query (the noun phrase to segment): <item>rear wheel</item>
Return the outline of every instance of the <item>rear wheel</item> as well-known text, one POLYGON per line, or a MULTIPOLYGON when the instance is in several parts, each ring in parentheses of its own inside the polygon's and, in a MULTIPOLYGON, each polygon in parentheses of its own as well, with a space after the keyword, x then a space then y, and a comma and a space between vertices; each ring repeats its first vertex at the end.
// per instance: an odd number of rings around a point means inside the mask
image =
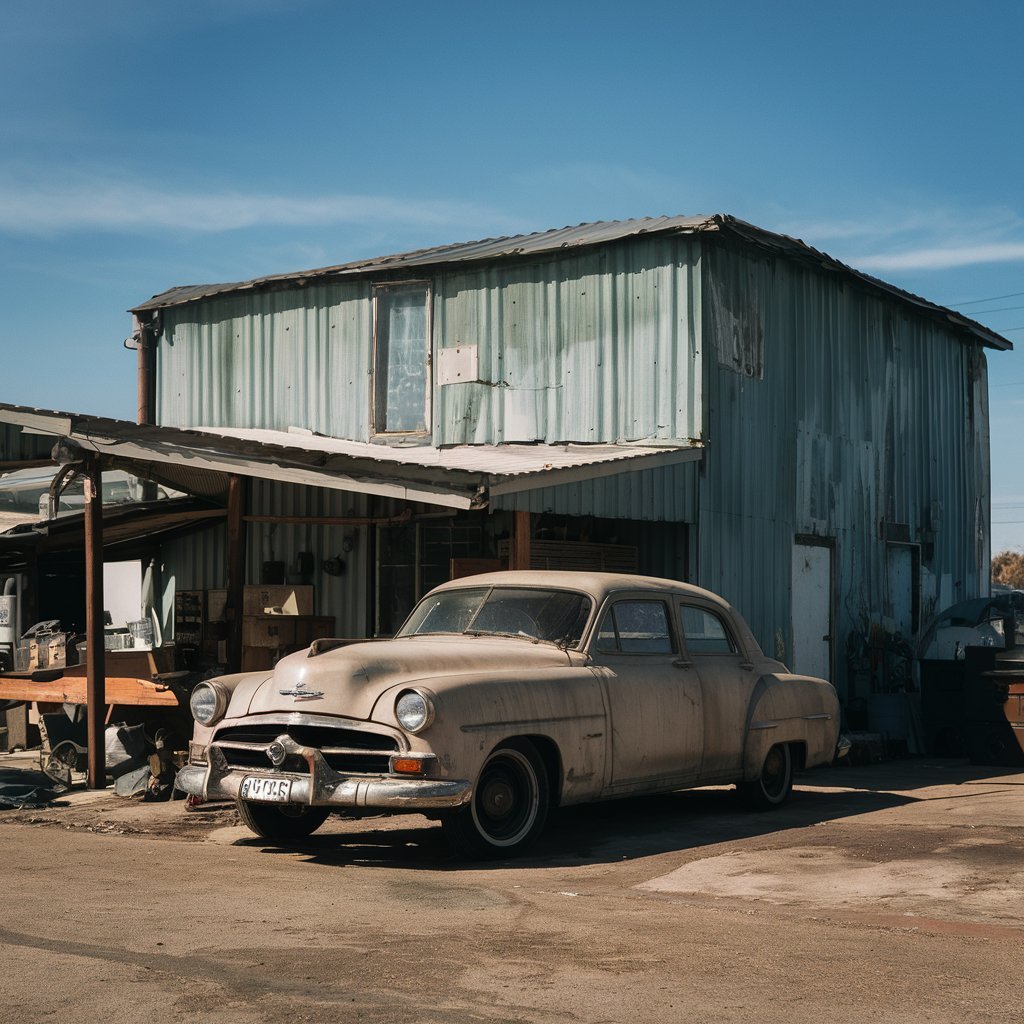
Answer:
POLYGON ((791 794, 793 781, 793 766, 790 746, 786 744, 777 744, 768 751, 759 776, 756 780, 740 783, 737 788, 746 803, 754 810, 769 810, 782 805, 788 800, 791 794))
POLYGON ((548 778, 544 763, 534 746, 526 740, 508 741, 493 751, 483 765, 470 804, 443 820, 445 835, 456 854, 468 858, 498 858, 518 855, 530 846, 543 829, 549 809, 548 778))
POLYGON ((321 826, 328 816, 330 810, 320 807, 311 807, 299 805, 287 805, 279 806, 255 803, 239 800, 236 804, 241 821, 252 831, 263 838, 282 841, 297 840, 308 836, 321 826))

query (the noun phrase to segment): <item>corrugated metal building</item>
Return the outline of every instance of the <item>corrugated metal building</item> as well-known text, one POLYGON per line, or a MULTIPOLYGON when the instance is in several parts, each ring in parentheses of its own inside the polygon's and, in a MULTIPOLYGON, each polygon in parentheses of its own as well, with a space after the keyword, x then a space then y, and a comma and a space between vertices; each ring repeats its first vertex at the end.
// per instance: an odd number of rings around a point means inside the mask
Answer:
MULTIPOLYGON (((320 613, 337 616, 339 634, 392 629, 415 596, 453 571, 451 559, 500 557, 513 511, 532 513, 533 535, 542 550, 570 544, 632 547, 640 571, 690 580, 722 594, 744 613, 762 645, 797 669, 830 675, 849 699, 905 684, 900 641, 913 641, 935 608, 988 592, 989 457, 985 348, 1008 349, 1010 343, 977 323, 842 265, 802 243, 721 215, 603 223, 435 249, 246 282, 172 289, 135 308, 140 346, 155 352, 152 389, 158 425, 233 433, 300 430, 359 443, 370 458, 382 446, 445 451, 454 466, 464 446, 483 446, 499 467, 509 446, 532 446, 538 472, 548 445, 636 445, 687 455, 584 469, 547 487, 540 475, 482 486, 473 509, 452 513, 418 492, 409 524, 342 527, 315 525, 313 518, 373 519, 397 515, 409 503, 353 479, 330 490, 271 478, 253 487, 250 511, 256 515, 288 514, 296 523, 254 524, 248 551, 250 580, 258 580, 263 562, 295 563, 300 552, 312 552, 320 613), (329 575, 322 566, 345 545, 345 573, 329 575)), ((164 547, 167 579, 180 589, 224 585, 223 526, 164 547)))

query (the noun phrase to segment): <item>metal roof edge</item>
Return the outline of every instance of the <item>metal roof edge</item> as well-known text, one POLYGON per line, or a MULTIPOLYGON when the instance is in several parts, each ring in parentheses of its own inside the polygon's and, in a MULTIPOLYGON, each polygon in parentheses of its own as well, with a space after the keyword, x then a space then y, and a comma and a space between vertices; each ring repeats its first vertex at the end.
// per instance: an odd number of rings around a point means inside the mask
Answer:
POLYGON ((817 249, 800 239, 764 229, 730 215, 715 215, 723 230, 753 244, 758 244, 801 260, 811 262, 824 269, 853 277, 874 290, 883 292, 957 328, 972 334, 988 347, 1002 351, 1013 350, 1013 343, 996 332, 962 314, 857 269, 817 249))
POLYGON ((644 235, 725 231, 747 242, 858 280, 873 290, 880 291, 979 339, 987 347, 1004 351, 1014 348, 1011 341, 972 319, 856 269, 794 237, 764 229, 732 215, 720 213, 708 215, 647 217, 618 221, 598 221, 518 235, 497 237, 425 248, 310 270, 263 276, 246 281, 173 287, 128 310, 133 314, 142 315, 211 298, 289 286, 300 287, 342 278, 413 268, 420 269, 454 263, 476 263, 507 259, 523 259, 562 251, 586 249, 644 235))

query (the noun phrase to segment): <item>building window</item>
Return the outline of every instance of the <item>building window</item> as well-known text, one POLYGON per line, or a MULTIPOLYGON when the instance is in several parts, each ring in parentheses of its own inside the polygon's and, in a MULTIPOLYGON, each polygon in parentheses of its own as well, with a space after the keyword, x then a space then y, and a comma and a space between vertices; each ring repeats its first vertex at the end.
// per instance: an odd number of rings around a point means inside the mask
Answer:
POLYGON ((397 434, 426 433, 430 430, 429 415, 430 293, 428 284, 414 283, 398 285, 379 286, 374 289, 374 362, 373 385, 373 427, 376 434, 397 434))

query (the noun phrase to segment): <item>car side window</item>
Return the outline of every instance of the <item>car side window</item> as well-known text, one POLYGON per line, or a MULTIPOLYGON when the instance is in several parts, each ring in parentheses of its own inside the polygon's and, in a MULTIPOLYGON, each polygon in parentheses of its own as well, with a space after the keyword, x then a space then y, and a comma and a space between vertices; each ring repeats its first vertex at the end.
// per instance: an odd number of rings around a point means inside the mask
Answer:
POLYGON ((616 601, 607 611, 599 628, 596 648, 599 652, 610 653, 671 654, 676 650, 670 626, 669 615, 665 603, 659 600, 637 600, 616 601))
POLYGON ((737 647, 723 621, 719 615, 705 608, 683 605, 679 607, 681 627, 687 649, 690 654, 737 654, 737 647))

